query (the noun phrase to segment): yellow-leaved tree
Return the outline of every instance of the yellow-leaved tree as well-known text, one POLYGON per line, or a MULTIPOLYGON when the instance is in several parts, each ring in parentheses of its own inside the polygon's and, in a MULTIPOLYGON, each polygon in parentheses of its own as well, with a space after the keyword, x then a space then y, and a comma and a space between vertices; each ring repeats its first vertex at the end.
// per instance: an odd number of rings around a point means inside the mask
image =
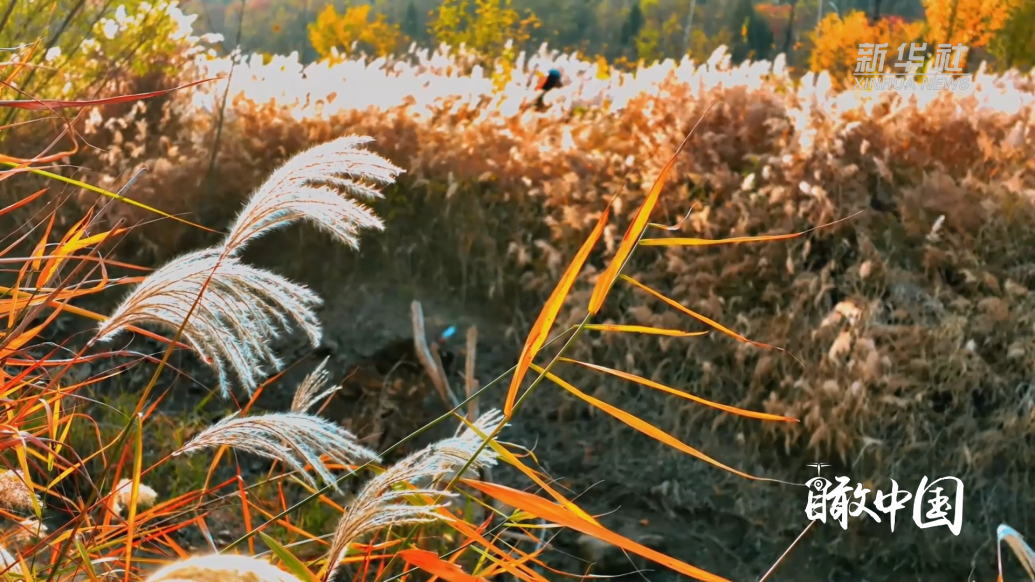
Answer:
MULTIPOLYGON (((960 44, 970 49, 986 46, 999 30, 1003 28, 1010 16, 1023 0, 923 0, 928 28, 928 43, 939 44, 947 43, 954 46, 960 44)), ((964 54, 961 65, 969 54, 964 54)))
POLYGON ((813 35, 814 47, 810 56, 810 69, 815 72, 828 71, 836 84, 852 83, 860 56, 860 44, 887 44, 883 67, 878 70, 889 72, 898 54, 898 48, 904 43, 911 43, 922 37, 924 28, 924 22, 907 23, 899 19, 882 19, 873 24, 863 11, 851 11, 843 19, 836 13, 830 13, 822 20, 813 35))
POLYGON ((683 36, 685 15, 689 8, 689 2, 680 1, 676 3, 676 10, 673 11, 671 6, 661 7, 659 0, 641 0, 640 5, 644 21, 634 39, 637 58, 647 63, 663 59, 669 56, 676 57, 685 51, 683 36))
POLYGON ((1035 2, 1029 0, 1020 4, 1011 11, 1003 28, 999 30, 989 44, 989 48, 996 60, 996 64, 1000 69, 1017 68, 1030 71, 1035 65, 1035 2))
POLYGON ((496 65, 492 74, 494 85, 500 90, 510 78, 518 53, 530 37, 530 31, 540 26, 537 18, 530 11, 523 17, 512 5, 512 0, 472 0, 444 0, 429 24, 429 32, 436 41, 454 47, 462 44, 496 65))
POLYGON ((338 14, 333 5, 328 5, 318 16, 315 22, 309 25, 310 42, 321 58, 329 58, 332 54, 332 49, 336 49, 343 55, 351 51, 354 44, 357 50, 378 56, 385 56, 396 52, 408 41, 397 25, 388 22, 383 14, 378 14, 371 20, 371 5, 352 6, 347 8, 344 14, 338 14))
POLYGON ((538 22, 534 15, 530 13, 524 17, 513 7, 511 0, 472 0, 451 0, 444 0, 437 12, 432 14, 429 31, 436 41, 452 46, 457 46, 462 43, 468 48, 490 58, 503 56, 509 40, 519 46, 528 40, 531 30, 538 27, 538 22))

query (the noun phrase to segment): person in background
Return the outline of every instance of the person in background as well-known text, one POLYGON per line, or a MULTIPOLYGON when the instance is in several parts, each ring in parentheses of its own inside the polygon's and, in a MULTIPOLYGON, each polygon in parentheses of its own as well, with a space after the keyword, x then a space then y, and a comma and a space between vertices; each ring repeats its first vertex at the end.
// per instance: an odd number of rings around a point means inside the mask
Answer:
POLYGON ((553 89, 558 88, 562 86, 562 77, 560 72, 556 69, 550 69, 547 74, 539 82, 536 88, 539 93, 535 102, 535 106, 538 111, 543 111, 546 107, 544 100, 546 93, 553 89))

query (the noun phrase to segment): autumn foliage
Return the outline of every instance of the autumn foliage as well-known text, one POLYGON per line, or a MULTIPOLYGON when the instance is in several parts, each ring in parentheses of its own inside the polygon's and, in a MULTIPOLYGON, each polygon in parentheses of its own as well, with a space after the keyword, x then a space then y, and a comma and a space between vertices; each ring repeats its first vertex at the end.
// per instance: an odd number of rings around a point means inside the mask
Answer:
POLYGON ((910 43, 922 37, 924 26, 922 22, 906 23, 898 19, 883 19, 874 24, 863 11, 851 11, 843 19, 836 13, 828 14, 821 22, 813 37, 814 44, 810 59, 810 66, 813 71, 826 71, 838 82, 849 82, 853 79, 859 60, 860 45, 870 43, 874 45, 884 43, 887 51, 882 71, 891 71, 896 60, 898 48, 905 43, 910 43))
POLYGON ((339 14, 333 5, 328 5, 317 17, 316 21, 309 25, 309 38, 312 45, 321 57, 327 57, 336 52, 343 55, 358 51, 379 56, 384 56, 400 51, 406 39, 397 25, 389 23, 384 14, 371 14, 371 4, 363 4, 348 7, 344 14, 339 14))
POLYGON ((967 47, 977 48, 986 46, 1011 17, 1017 17, 1012 12, 1026 0, 923 0, 927 27, 925 37, 928 42, 936 44, 962 44, 967 47))

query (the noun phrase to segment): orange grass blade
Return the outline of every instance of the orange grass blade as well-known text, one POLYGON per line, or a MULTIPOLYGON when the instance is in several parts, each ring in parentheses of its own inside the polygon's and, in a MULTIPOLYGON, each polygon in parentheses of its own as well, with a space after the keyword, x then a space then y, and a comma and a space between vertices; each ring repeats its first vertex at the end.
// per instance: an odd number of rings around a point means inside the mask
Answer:
POLYGON ((689 332, 678 330, 635 325, 601 324, 585 324, 584 329, 600 331, 636 333, 674 337, 693 337, 707 335, 708 331, 696 332, 689 332))
POLYGON ((415 548, 399 551, 398 554, 404 561, 448 582, 488 582, 485 578, 474 576, 463 571, 461 567, 453 563, 443 561, 436 553, 415 548))
POLYGON ((669 238, 656 238, 644 239, 640 241, 640 246, 710 246, 726 244, 732 244, 786 240, 796 238, 804 235, 807 231, 789 234, 751 237, 735 237, 724 239, 708 239, 677 237, 669 238))
POLYGON ((33 259, 31 262, 32 269, 37 270, 41 269, 41 257, 45 255, 45 251, 48 240, 56 219, 56 213, 52 213, 49 223, 45 230, 43 235, 37 245, 32 254, 33 259))
POLYGON ((60 263, 65 261, 73 252, 91 245, 105 241, 109 237, 113 237, 128 231, 130 229, 121 228, 84 238, 80 238, 85 231, 81 229, 72 236, 67 242, 63 242, 52 254, 46 266, 38 279, 38 285, 42 286, 50 280, 60 263))
POLYGON ((11 84, 24 67, 28 65, 32 56, 36 51, 42 39, 37 39, 29 48, 26 55, 15 63, 14 71, 9 75, 4 83, 6 85, 11 84))
MULTIPOLYGON (((566 498, 551 487, 532 469, 524 464, 514 454, 494 440, 490 440, 489 445, 505 462, 515 467, 548 493, 561 505, 581 518, 595 524, 600 525, 594 518, 574 503, 566 498)), ((462 416, 459 416, 462 422, 483 439, 488 439, 488 436, 462 416)))
POLYGON ((686 392, 678 390, 636 375, 589 363, 562 357, 558 360, 579 365, 602 372, 677 396, 736 415, 763 420, 791 422, 801 422, 794 418, 759 412, 750 411, 739 408, 710 401, 686 392))
POLYGON ((47 110, 65 108, 80 108, 125 103, 162 96, 180 90, 212 81, 221 79, 223 77, 217 77, 192 82, 178 87, 145 93, 90 100, 38 100, 34 99, 24 100, 0 100, 0 107, 14 108, 26 110, 47 110))
MULTIPOLYGON (((747 479, 763 481, 775 481, 777 480, 758 477, 748 474, 728 466, 712 458, 689 446, 649 423, 631 414, 589 395, 584 393, 552 373, 547 373, 546 377, 575 396, 613 416, 635 429, 663 443, 715 466, 747 479)), ((532 369, 539 368, 533 364, 532 369)))
POLYGON ((605 270, 598 279, 591 296, 589 306, 589 313, 595 315, 601 308, 618 275, 647 226, 652 212, 658 201, 667 179, 680 154, 704 116, 703 115, 687 135, 661 171, 643 203, 623 237, 614 257, 605 270))
POLYGON ((24 198, 1 209, 0 210, 0 216, 1 216, 26 205, 48 191, 47 187, 40 190, 24 198))
POLYGON ((522 349, 505 401, 504 414, 510 418, 517 395, 528 368, 535 356, 542 347, 578 274, 586 261, 590 252, 600 237, 608 220, 611 207, 610 202, 601 215, 596 225, 562 276, 560 281, 547 300, 522 349))
POLYGON ((645 291, 669 305, 714 328, 719 331, 736 339, 759 347, 781 351, 789 354, 793 358, 804 368, 803 363, 784 349, 779 347, 749 339, 743 336, 705 316, 697 313, 679 303, 644 285, 626 275, 623 274, 619 276, 624 280, 645 291))
POLYGON ((710 573, 646 547, 634 541, 617 534, 601 526, 584 521, 562 507, 535 495, 497 484, 463 479, 464 483, 508 505, 535 515, 538 517, 569 528, 584 534, 594 537, 658 563, 689 577, 706 582, 732 582, 726 579, 710 573))
MULTIPOLYGON (((252 523, 251 512, 249 508, 249 503, 243 477, 242 479, 239 465, 235 466, 238 485, 238 491, 241 501, 244 526, 247 531, 252 531, 252 523)), ((254 536, 249 539, 249 551, 253 556, 255 553, 255 549, 254 536)))
MULTIPOLYGON (((448 519, 449 525, 465 536, 475 540, 488 550, 494 552, 500 556, 498 559, 486 554, 493 561, 501 568, 510 574, 523 581, 548 582, 544 577, 524 563, 528 560, 514 560, 510 554, 497 546, 483 536, 476 527, 461 519, 457 519, 444 508, 440 508, 438 512, 448 519)), ((513 549, 527 559, 533 558, 516 547, 513 549)))
POLYGON ((855 217, 864 211, 860 211, 852 215, 823 225, 818 226, 796 233, 773 235, 734 237, 723 239, 678 238, 656 238, 644 239, 640 241, 640 246, 710 246, 728 244, 735 244, 787 240, 797 238, 816 230, 828 227, 855 217))
POLYGON ((134 539, 137 523, 137 507, 143 460, 143 428, 142 423, 143 419, 141 415, 137 415, 135 422, 135 432, 133 456, 133 470, 130 489, 130 497, 127 509, 128 514, 126 522, 125 582, 129 582, 131 578, 132 553, 134 546, 134 539))

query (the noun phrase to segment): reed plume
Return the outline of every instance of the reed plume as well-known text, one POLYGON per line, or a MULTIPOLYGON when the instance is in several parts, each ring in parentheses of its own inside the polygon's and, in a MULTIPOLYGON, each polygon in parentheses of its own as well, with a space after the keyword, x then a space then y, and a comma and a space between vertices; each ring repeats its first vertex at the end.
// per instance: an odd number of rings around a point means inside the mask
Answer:
POLYGON ((182 256, 148 276, 114 311, 100 327, 96 341, 110 341, 129 325, 155 324, 176 330, 186 321, 181 338, 211 364, 217 372, 220 389, 225 397, 229 394, 230 380, 226 368, 233 369, 248 393, 253 393, 268 367, 280 369, 282 364, 269 347, 269 341, 279 336, 289 325, 289 317, 305 331, 314 346, 319 344, 322 330, 314 308, 321 304, 321 299, 305 286, 295 284, 274 273, 246 265, 235 258, 222 256, 217 249, 206 249, 182 256), (186 317, 203 289, 204 293, 190 318, 186 317))
MULTIPOLYGON (((369 481, 356 496, 337 525, 329 555, 328 580, 332 579, 350 544, 361 536, 384 528, 398 525, 426 523, 449 518, 439 510, 447 506, 444 502, 425 505, 414 505, 406 501, 426 496, 452 498, 456 493, 434 489, 429 485, 415 488, 415 484, 433 482, 438 478, 457 470, 470 461, 482 442, 482 438, 468 427, 456 436, 430 445, 403 459, 369 481)), ((487 436, 499 426, 504 417, 496 410, 490 410, 473 424, 487 436)), ((477 470, 497 463, 497 455, 487 447, 470 465, 470 469, 477 470)))
POLYGON ((301 582, 294 576, 277 568, 268 562, 250 556, 213 554, 215 555, 198 556, 170 564, 152 573, 144 582, 301 582))
POLYGON ((214 368, 224 398, 230 391, 228 368, 233 370, 250 396, 268 371, 279 371, 283 365, 268 346, 270 341, 288 329, 292 321, 304 331, 314 346, 318 346, 323 332, 314 309, 321 304, 321 299, 305 286, 292 283, 279 275, 243 264, 237 256, 248 242, 270 231, 297 220, 310 220, 352 248, 358 248, 358 233, 363 228, 380 229, 384 226, 371 210, 343 194, 370 201, 382 195, 372 184, 389 185, 402 170, 374 153, 359 148, 372 138, 349 136, 315 146, 293 157, 252 194, 220 246, 194 252, 176 259, 147 277, 99 327, 96 342, 109 341, 130 325, 155 324, 176 330, 187 320, 181 338, 214 368))
POLYGON ((325 358, 310 374, 306 376, 296 389, 291 408, 291 412, 303 413, 320 401, 342 388, 339 384, 319 392, 327 383, 329 377, 326 367, 329 358, 325 358))
POLYGON ((336 478, 320 458, 324 455, 336 464, 347 465, 360 461, 378 461, 379 455, 360 445, 354 435, 340 426, 324 419, 304 413, 288 412, 241 417, 231 416, 207 428, 173 454, 179 455, 207 448, 227 446, 283 462, 298 472, 303 480, 315 487, 316 482, 306 471, 306 465, 312 466, 324 481, 337 489, 336 478))
POLYGON ((231 254, 239 253, 248 242, 272 230, 303 219, 313 222, 352 248, 358 248, 358 232, 363 228, 382 230, 384 225, 373 212, 362 204, 344 197, 343 192, 367 201, 381 197, 381 193, 369 184, 389 185, 403 171, 378 155, 359 148, 374 140, 368 137, 346 136, 311 148, 295 156, 275 172, 251 197, 238 216, 223 244, 231 254))
POLYGON ((6 548, 0 546, 0 571, 3 571, 17 575, 21 575, 22 571, 21 567, 16 557, 9 552, 6 548))

